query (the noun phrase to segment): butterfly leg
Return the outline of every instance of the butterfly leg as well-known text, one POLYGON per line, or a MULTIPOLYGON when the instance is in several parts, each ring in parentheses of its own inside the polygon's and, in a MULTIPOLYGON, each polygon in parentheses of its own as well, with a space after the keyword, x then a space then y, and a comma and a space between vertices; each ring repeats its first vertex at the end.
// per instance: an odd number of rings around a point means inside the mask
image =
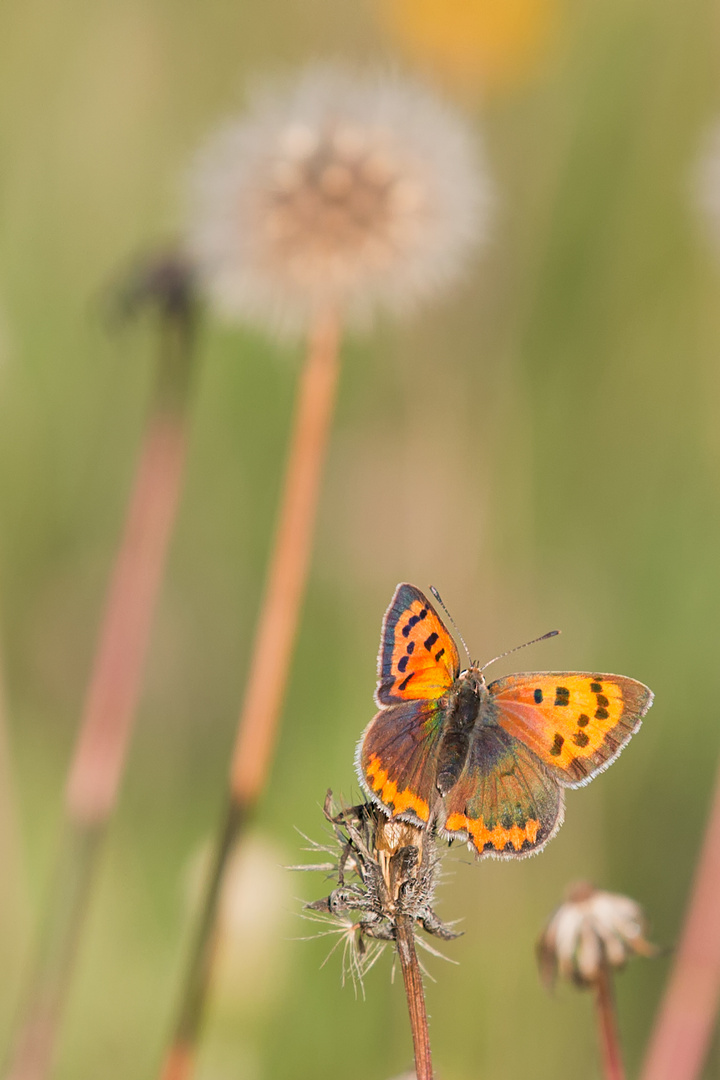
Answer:
POLYGON ((463 931, 456 931, 446 924, 441 921, 431 908, 427 907, 420 921, 426 932, 445 940, 452 940, 462 935, 463 931))

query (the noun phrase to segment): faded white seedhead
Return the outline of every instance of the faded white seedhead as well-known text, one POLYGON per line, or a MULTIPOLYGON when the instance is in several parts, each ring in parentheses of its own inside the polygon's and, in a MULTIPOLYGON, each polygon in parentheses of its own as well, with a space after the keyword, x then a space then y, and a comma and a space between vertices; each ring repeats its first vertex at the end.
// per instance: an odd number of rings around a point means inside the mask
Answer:
POLYGON ((580 986, 594 985, 604 972, 623 967, 631 955, 655 956, 659 950, 646 939, 647 923, 644 912, 638 903, 626 896, 599 890, 583 882, 571 887, 566 901, 553 913, 538 943, 538 959, 543 980, 551 986, 558 974, 580 986))
POLYGON ((474 136, 457 113, 420 84, 387 75, 355 75, 338 67, 309 68, 291 83, 254 95, 245 116, 222 127, 199 154, 191 178, 192 203, 188 226, 188 244, 208 294, 226 316, 268 324, 274 329, 300 331, 316 314, 331 311, 350 323, 366 322, 379 308, 397 314, 413 308, 456 280, 484 229, 487 214, 488 184, 474 136))

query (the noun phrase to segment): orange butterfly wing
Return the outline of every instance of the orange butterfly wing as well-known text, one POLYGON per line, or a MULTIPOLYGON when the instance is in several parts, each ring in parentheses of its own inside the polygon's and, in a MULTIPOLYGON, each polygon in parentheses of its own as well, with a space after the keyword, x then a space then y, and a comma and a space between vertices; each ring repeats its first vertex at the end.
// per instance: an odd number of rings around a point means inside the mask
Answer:
POLYGON ((653 696, 648 687, 638 681, 618 675, 571 672, 516 673, 489 684, 490 706, 494 721, 508 733, 522 742, 549 768, 563 786, 578 787, 588 782, 615 759, 641 724, 642 718, 652 704, 653 696))
POLYGON ((557 832, 562 822, 564 809, 563 790, 557 779, 528 747, 494 724, 479 724, 475 727, 466 765, 460 778, 444 798, 445 815, 440 824, 441 834, 450 840, 458 835, 472 844, 477 857, 520 858, 537 853, 557 832))
POLYGON ((453 640, 433 606, 419 589, 407 583, 399 584, 384 617, 378 661, 378 683, 375 696, 378 705, 390 705, 409 700, 435 699, 443 695, 452 685, 459 674, 460 666, 458 652, 453 640))

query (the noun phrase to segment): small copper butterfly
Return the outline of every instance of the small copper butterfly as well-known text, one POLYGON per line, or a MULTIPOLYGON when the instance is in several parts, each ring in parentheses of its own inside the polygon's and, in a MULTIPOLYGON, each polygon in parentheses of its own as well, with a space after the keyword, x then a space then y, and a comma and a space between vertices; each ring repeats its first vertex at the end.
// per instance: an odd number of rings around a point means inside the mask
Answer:
POLYGON ((546 672, 513 674, 486 684, 482 668, 473 663, 461 673, 457 646, 432 604, 420 590, 407 583, 398 585, 383 621, 375 699, 380 709, 362 735, 355 760, 362 788, 388 815, 436 829, 445 839, 466 839, 479 857, 519 858, 537 852, 556 834, 564 818, 564 789, 582 786, 611 764, 638 728, 654 697, 644 684, 624 676, 581 672, 546 672))

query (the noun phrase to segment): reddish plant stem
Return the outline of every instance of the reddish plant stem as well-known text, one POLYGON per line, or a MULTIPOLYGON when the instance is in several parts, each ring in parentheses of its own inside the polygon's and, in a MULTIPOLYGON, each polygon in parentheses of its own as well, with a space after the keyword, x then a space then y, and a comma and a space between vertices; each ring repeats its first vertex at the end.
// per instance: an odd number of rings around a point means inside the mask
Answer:
POLYGON ((286 687, 310 562, 322 472, 334 407, 339 369, 339 323, 333 315, 318 320, 310 338, 307 359, 301 380, 294 430, 289 453, 280 514, 238 728, 231 764, 231 789, 234 800, 241 806, 248 807, 256 801, 266 781, 275 744, 283 699, 286 687))
POLYGON ((65 791, 65 820, 27 991, 5 1071, 6 1080, 43 1080, 50 1074, 62 1013, 75 964, 86 905, 95 873, 107 822, 115 806, 133 727, 153 618, 179 499, 186 452, 185 408, 188 395, 192 332, 191 319, 175 311, 167 313, 163 324, 156 394, 142 447, 123 534, 111 581, 83 714, 65 791))
POLYGON ((176 516, 186 453, 185 428, 179 417, 160 413, 151 418, 145 438, 126 523, 107 598, 106 609, 80 729, 66 789, 66 804, 69 818, 82 824, 105 823, 115 806, 136 713, 143 670, 172 527, 176 516))
POLYGON ((410 916, 402 915, 396 917, 396 944, 406 992, 413 1042, 417 1080, 432 1080, 433 1076, 429 1035, 423 983, 415 946, 413 921, 410 916))
POLYGON ((696 872, 684 925, 666 990, 650 1040, 641 1076, 643 1080, 693 1080, 700 1075, 714 1030, 720 998, 720 774, 719 770, 709 818, 696 872))
POLYGON ((305 365, 301 376, 278 523, 230 768, 228 798, 219 831, 213 867, 201 911, 171 1042, 161 1069, 162 1080, 188 1080, 193 1074, 198 1038, 210 983, 218 904, 229 857, 267 780, 276 740, 310 562, 321 479, 333 414, 339 370, 340 325, 335 315, 319 318, 310 335, 305 365))
POLYGON ((622 1058, 614 997, 610 973, 603 967, 594 988, 600 1043, 606 1080, 625 1080, 625 1071, 622 1058))
POLYGON ((6 699, 2 665, 2 652, 0 648, 0 864, 3 868, 0 884, 0 910, 4 927, 2 945, 8 977, 14 980, 16 973, 16 964, 21 963, 23 948, 27 945, 28 913, 27 883, 22 848, 20 826, 7 719, 6 699))

